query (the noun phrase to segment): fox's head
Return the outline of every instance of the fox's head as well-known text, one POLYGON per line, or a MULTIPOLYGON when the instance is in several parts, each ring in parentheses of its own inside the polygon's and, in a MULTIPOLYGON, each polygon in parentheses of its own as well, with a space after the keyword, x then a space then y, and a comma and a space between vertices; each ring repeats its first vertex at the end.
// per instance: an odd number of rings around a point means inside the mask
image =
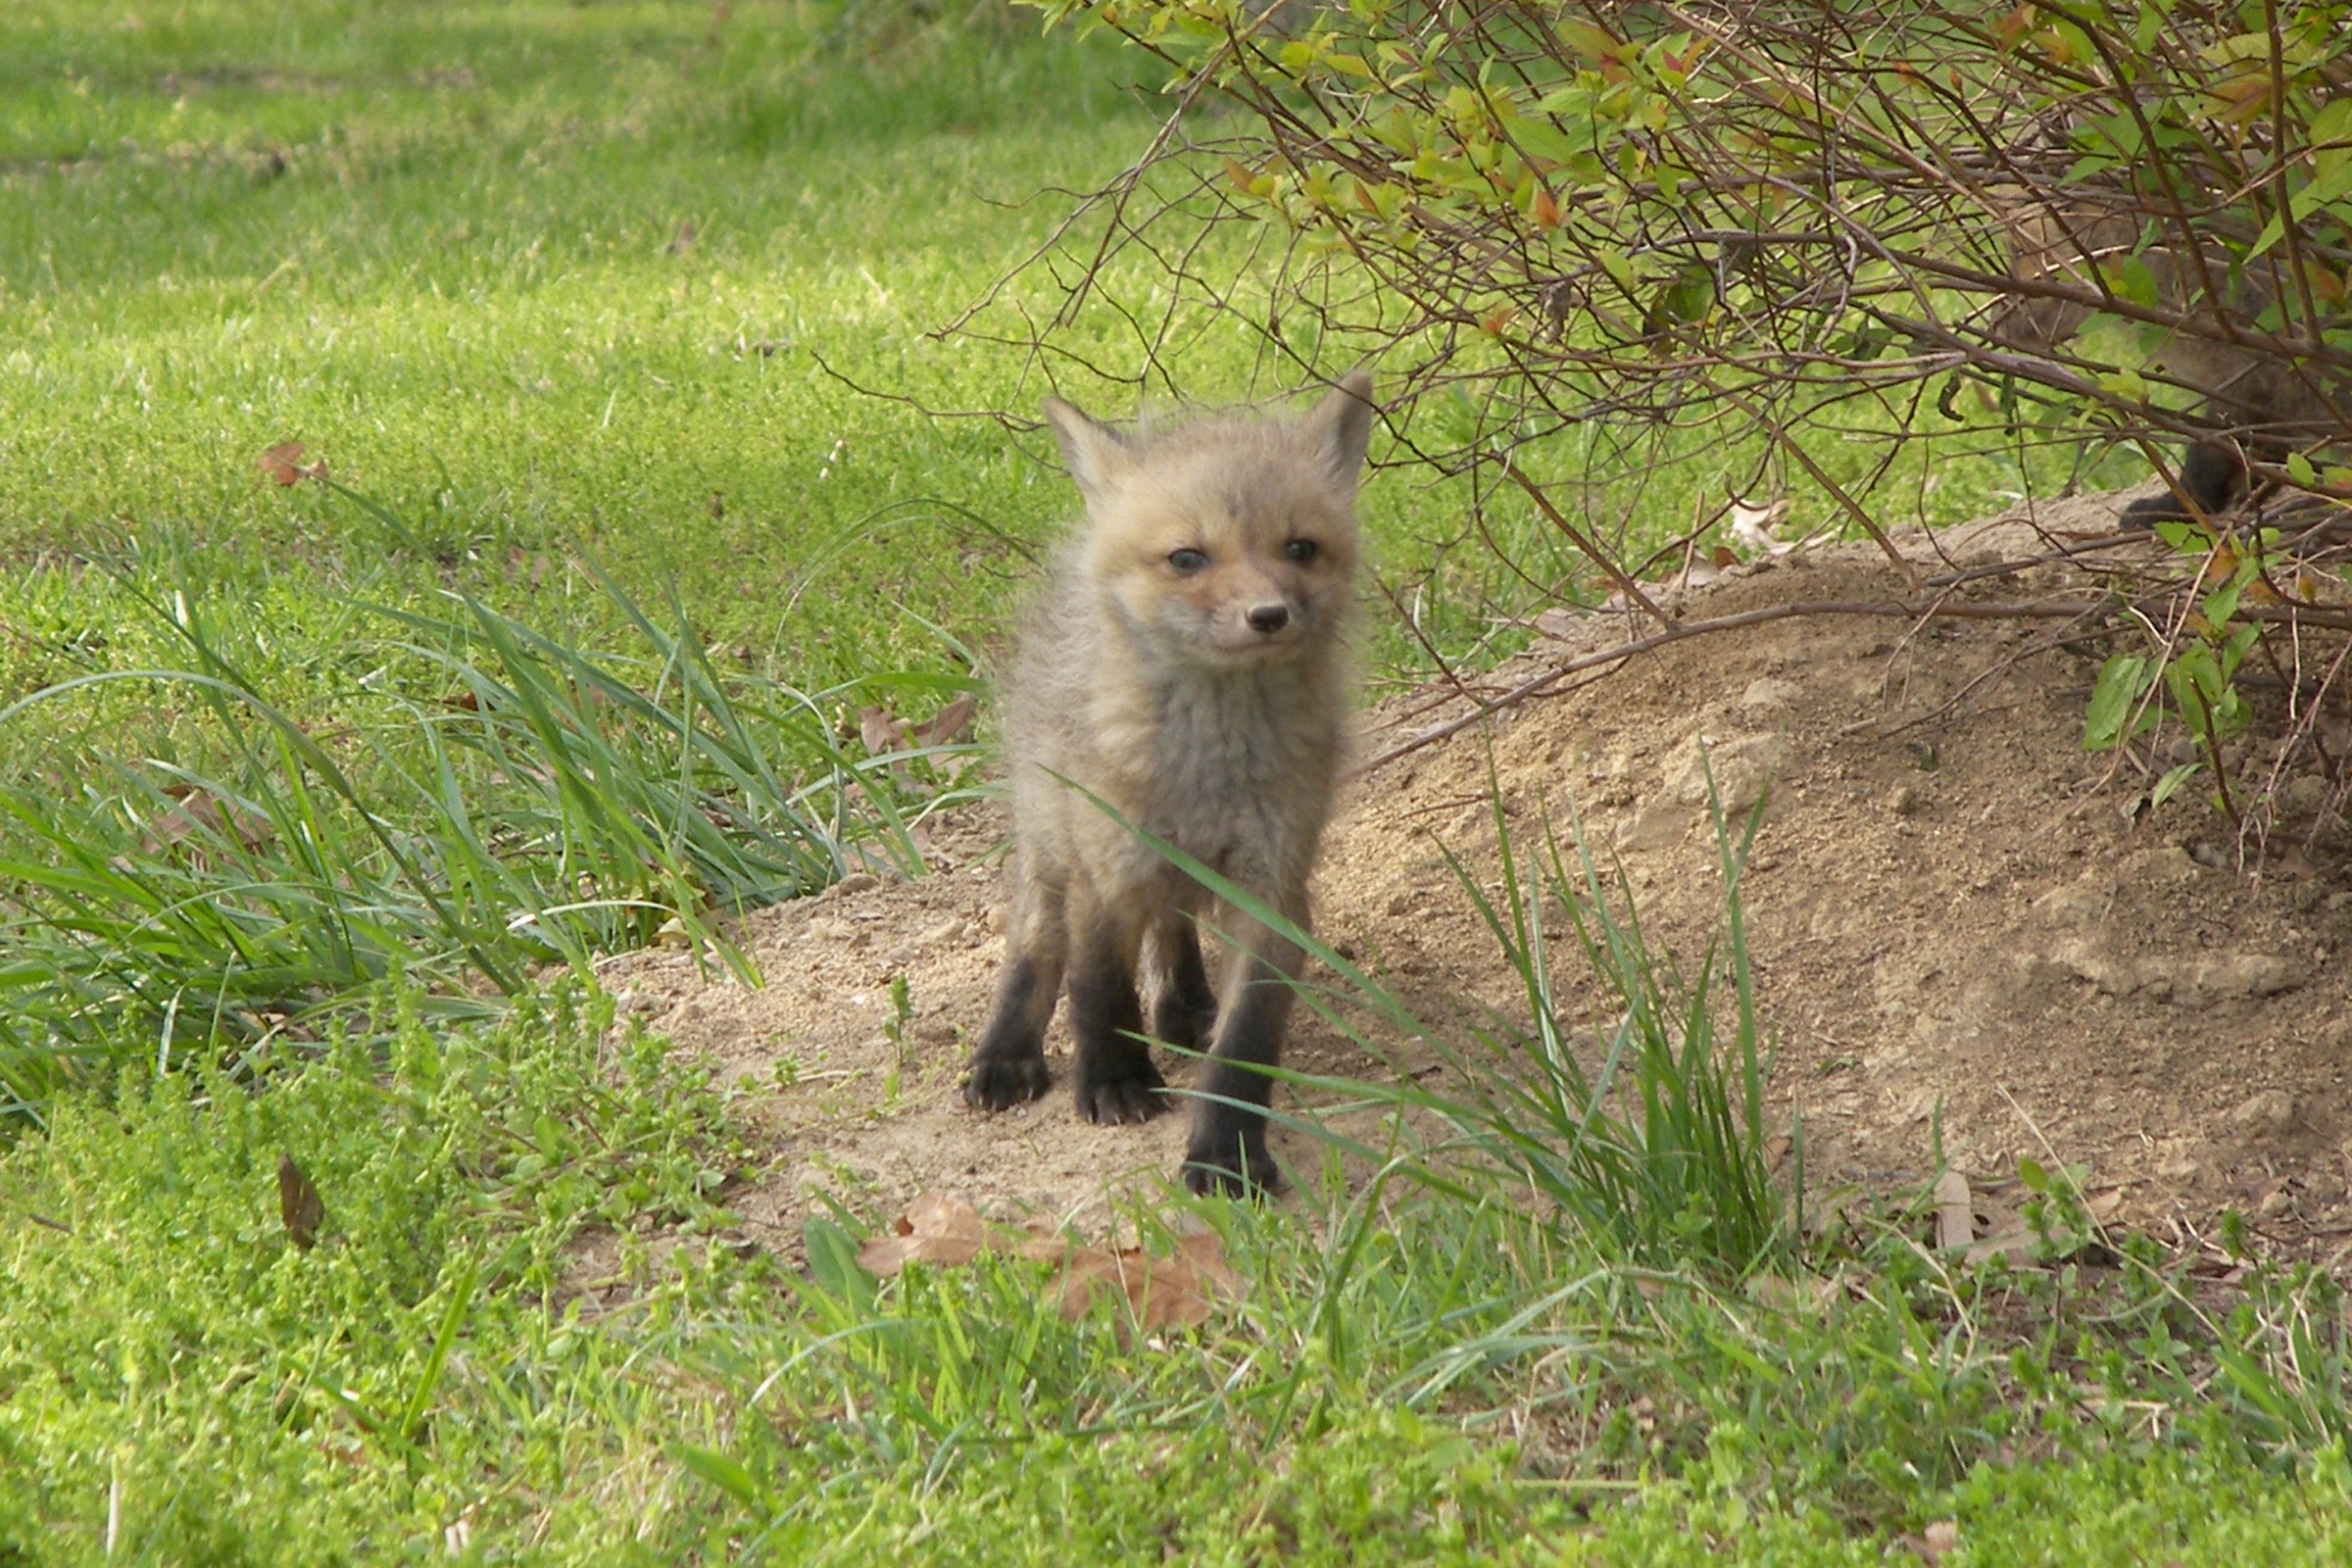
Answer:
POLYGON ((1301 417, 1219 417, 1157 433, 1117 433, 1058 399, 1047 398, 1043 409, 1086 503, 1091 526, 1082 549, 1087 577, 1107 599, 1130 631, 1167 659, 1217 668, 1238 668, 1285 659, 1331 641, 1348 617, 1358 550, 1352 502, 1373 420, 1370 375, 1357 369, 1301 417))

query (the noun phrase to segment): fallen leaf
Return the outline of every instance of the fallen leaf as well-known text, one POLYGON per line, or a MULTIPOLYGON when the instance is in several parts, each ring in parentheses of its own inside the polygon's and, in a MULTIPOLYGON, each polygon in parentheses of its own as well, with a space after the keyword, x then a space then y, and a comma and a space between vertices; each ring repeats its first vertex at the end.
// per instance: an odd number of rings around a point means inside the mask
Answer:
POLYGON ((1939 1249, 1947 1250, 1969 1247, 1974 1239, 1974 1208, 1972 1193, 1966 1176, 1959 1171, 1947 1169, 1936 1181, 1933 1192, 1936 1212, 1936 1244, 1939 1249))
POLYGON ((192 837, 211 837, 222 841, 234 841, 250 853, 273 837, 275 832, 268 819, 188 783, 168 785, 162 793, 179 803, 154 818, 141 840, 141 852, 152 857, 192 837))
POLYGON ((1227 1298, 1238 1296, 1240 1289, 1239 1277, 1222 1257, 1221 1244, 1215 1233, 1203 1231, 1188 1235, 1177 1243, 1176 1253, 1192 1265, 1201 1281, 1215 1295, 1227 1298))
POLYGON ((859 736, 869 755, 884 756, 906 749, 906 724, 877 706, 858 710, 859 736))
POLYGON ((1789 505, 1786 497, 1761 508, 1735 499, 1730 510, 1732 539, 1739 545, 1751 551, 1773 556, 1787 555, 1798 547, 1794 544, 1778 540, 1768 530, 1785 517, 1789 505))
POLYGON ((1209 1318, 1215 1301, 1239 1295, 1239 1278, 1222 1257, 1221 1245, 1214 1234, 1203 1232, 1182 1238, 1170 1256, 1154 1257, 1140 1248, 1110 1250, 1083 1247, 1059 1236, 1031 1237, 1016 1250, 1024 1258, 1060 1265, 1060 1315, 1072 1321, 1084 1316, 1106 1290, 1122 1295, 1137 1323, 1146 1330, 1198 1327, 1209 1318))
POLYGON ((969 1262, 982 1250, 985 1240, 983 1225, 977 1210, 965 1199, 927 1191, 915 1199, 906 1213, 894 1221, 889 1234, 869 1239, 858 1255, 858 1266, 879 1277, 895 1276, 909 1260, 953 1266, 969 1262))
MULTIPOLYGON (((1154 1258, 1141 1249, 1123 1249, 1113 1252, 1074 1249, 1063 1267, 1060 1312, 1067 1321, 1083 1317, 1105 1288, 1116 1288, 1124 1297, 1137 1322, 1146 1329, 1198 1327, 1206 1321, 1219 1287, 1204 1276, 1197 1259, 1181 1251, 1166 1258, 1154 1258)), ((1226 1281, 1232 1278, 1219 1257, 1215 1264, 1226 1281)))
POLYGON ((315 1246, 326 1217, 322 1199, 314 1184, 290 1155, 281 1152, 276 1168, 281 1223, 298 1249, 308 1250, 315 1246))
POLYGON ((1903 1537, 1903 1543, 1933 1568, 1946 1555, 1956 1549, 1958 1544, 1958 1528, 1955 1520, 1939 1520, 1930 1524, 1917 1536, 1903 1537))
POLYGON ((1963 1259, 1971 1267, 1998 1256, 2016 1268, 2036 1268, 2040 1265, 2036 1256, 2037 1239, 2023 1218, 2013 1218, 1995 1227, 1985 1238, 1969 1246, 1963 1259))
POLYGON ((969 691, 959 694, 945 706, 928 721, 911 732, 919 745, 927 748, 948 745, 961 738, 969 729, 976 711, 978 698, 969 691))
POLYGON ((306 448, 299 442, 283 442, 270 448, 257 459, 257 465, 265 476, 281 486, 291 486, 307 478, 321 478, 327 470, 323 460, 307 466, 301 462, 306 448))

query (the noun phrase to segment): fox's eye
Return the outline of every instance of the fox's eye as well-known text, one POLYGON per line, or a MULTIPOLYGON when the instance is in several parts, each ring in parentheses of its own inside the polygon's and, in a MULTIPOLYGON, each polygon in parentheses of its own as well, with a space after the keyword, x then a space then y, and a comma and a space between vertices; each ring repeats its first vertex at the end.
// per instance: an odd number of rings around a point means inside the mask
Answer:
POLYGON ((1198 549, 1186 547, 1171 552, 1167 558, 1168 564, 1181 573, 1189 574, 1203 568, 1208 563, 1208 555, 1198 549))
POLYGON ((1293 539, 1284 548, 1284 555, 1287 560, 1298 564, 1304 564, 1313 560, 1318 553, 1318 547, 1313 541, 1305 539, 1293 539))

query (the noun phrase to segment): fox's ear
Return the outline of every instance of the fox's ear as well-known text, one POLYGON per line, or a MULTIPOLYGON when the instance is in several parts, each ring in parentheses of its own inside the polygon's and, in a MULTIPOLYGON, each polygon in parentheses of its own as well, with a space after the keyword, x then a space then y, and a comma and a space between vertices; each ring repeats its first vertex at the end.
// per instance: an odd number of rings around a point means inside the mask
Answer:
POLYGON ((1126 439, 1065 401, 1050 396, 1044 399, 1040 410, 1053 430, 1070 474, 1090 501, 1100 494, 1119 475, 1133 466, 1133 450, 1126 439))
POLYGON ((1372 403, 1372 378, 1367 370, 1359 368, 1348 373, 1306 416, 1300 427, 1326 465, 1336 484, 1352 485, 1367 451, 1375 412, 1372 403))

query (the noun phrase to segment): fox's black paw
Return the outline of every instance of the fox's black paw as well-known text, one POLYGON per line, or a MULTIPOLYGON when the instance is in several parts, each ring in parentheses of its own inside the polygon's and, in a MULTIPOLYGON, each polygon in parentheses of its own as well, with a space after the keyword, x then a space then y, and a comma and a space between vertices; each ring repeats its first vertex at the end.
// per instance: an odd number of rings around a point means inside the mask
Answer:
POLYGON ((1039 1098, 1050 1088, 1050 1073, 1042 1053, 1000 1056, 975 1056, 961 1091, 965 1103, 989 1111, 1002 1110, 1039 1098))
POLYGON ((1074 1087, 1078 1113, 1084 1120, 1099 1124, 1141 1124, 1167 1109, 1163 1078, 1147 1057, 1134 1064, 1121 1064, 1119 1071, 1081 1077, 1074 1087))
POLYGON ((1197 1128, 1181 1173, 1186 1186, 1194 1195, 1251 1199, 1270 1195, 1279 1189, 1280 1178, 1267 1148, 1262 1121, 1242 1128, 1229 1125, 1197 1128))

